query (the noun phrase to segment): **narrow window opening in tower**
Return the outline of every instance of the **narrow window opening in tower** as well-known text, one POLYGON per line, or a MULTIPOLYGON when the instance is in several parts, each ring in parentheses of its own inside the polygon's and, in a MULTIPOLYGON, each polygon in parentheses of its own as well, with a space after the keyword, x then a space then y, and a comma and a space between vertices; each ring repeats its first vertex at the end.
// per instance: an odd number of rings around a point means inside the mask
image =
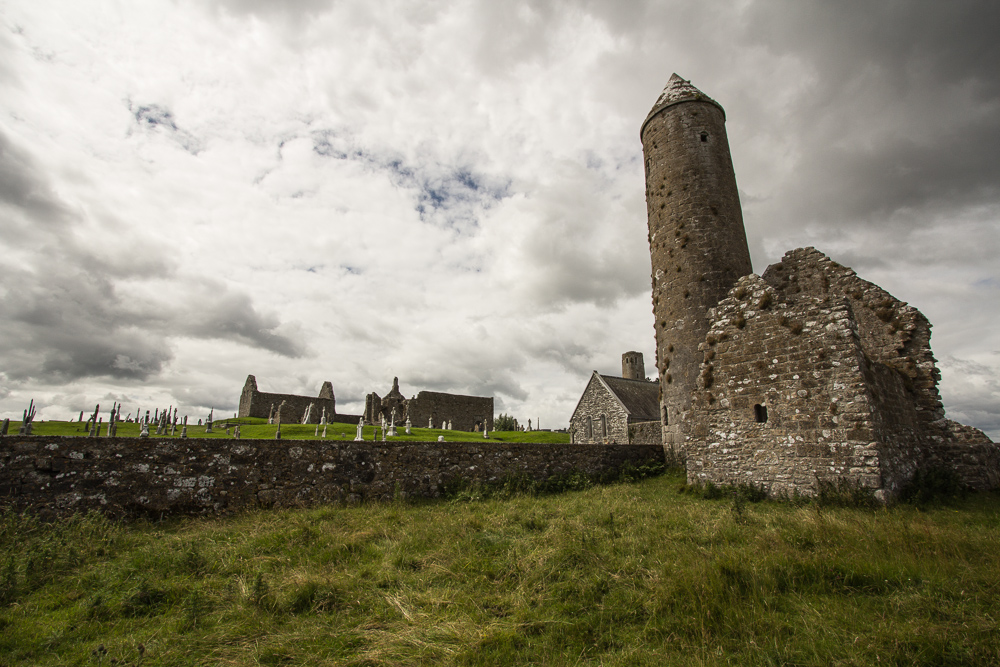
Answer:
POLYGON ((768 418, 766 406, 759 404, 755 404, 754 409, 755 419, 757 423, 766 423, 768 418))
POLYGON ((700 136, 701 142, 706 143, 707 143, 708 139, 708 135, 709 136, 707 132, 702 132, 700 136))

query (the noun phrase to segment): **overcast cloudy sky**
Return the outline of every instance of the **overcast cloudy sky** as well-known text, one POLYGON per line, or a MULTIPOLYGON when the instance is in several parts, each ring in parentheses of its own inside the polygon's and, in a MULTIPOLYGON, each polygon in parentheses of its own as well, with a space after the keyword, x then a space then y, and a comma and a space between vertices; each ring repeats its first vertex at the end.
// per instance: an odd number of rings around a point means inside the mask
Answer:
POLYGON ((361 412, 367 391, 387 392, 395 375, 408 397, 423 389, 496 396, 496 411, 564 428, 592 369, 619 375, 621 352, 640 349, 655 376, 640 124, 674 71, 723 104, 756 273, 794 247, 812 244, 928 315, 949 417, 1000 434, 1000 3, 985 1, 608 1, 215 0, 3 0, 0 12, 0 416, 18 417, 33 398, 43 419, 65 419, 118 399, 130 410, 173 404, 194 417, 233 412, 248 372, 265 391, 314 394, 331 379, 341 412, 361 412))

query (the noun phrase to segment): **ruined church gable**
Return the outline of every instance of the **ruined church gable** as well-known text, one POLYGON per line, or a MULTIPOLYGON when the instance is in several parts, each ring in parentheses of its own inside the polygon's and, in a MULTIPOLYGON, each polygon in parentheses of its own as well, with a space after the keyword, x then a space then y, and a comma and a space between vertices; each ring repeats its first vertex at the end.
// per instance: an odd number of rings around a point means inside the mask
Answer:
POLYGON ((334 421, 336 417, 336 402, 331 382, 324 382, 317 397, 313 397, 285 394, 260 392, 254 375, 248 375, 239 401, 238 417, 265 418, 277 418, 277 412, 281 410, 281 419, 283 423, 297 423, 307 418, 309 423, 319 423, 324 413, 328 421, 334 421))
POLYGON ((848 298, 857 327, 861 346, 866 356, 874 362, 882 363, 901 374, 922 420, 928 423, 943 419, 944 411, 937 385, 940 376, 930 345, 931 323, 917 309, 897 299, 880 287, 857 276, 854 271, 835 262, 814 248, 804 248, 788 252, 779 263, 773 265, 764 272, 763 279, 777 290, 783 300, 793 304, 807 299, 823 301, 835 298, 848 298))
POLYGON ((817 479, 852 474, 874 489, 880 486, 878 453, 869 447, 872 437, 871 408, 862 373, 862 352, 847 299, 805 300, 791 305, 757 275, 743 277, 711 313, 711 329, 700 348, 703 358, 687 424, 694 440, 689 444, 687 465, 690 479, 720 483, 762 483, 775 493, 815 487, 817 479))
POLYGON ((684 429, 691 435, 687 461, 689 480, 721 484, 762 483, 771 493, 815 492, 820 482, 848 479, 872 489, 879 498, 890 499, 921 466, 948 465, 959 471, 969 484, 989 485, 992 478, 977 471, 983 465, 994 471, 998 456, 995 445, 944 420, 936 384, 938 375, 929 346, 930 325, 921 313, 812 248, 793 250, 759 277, 753 274, 743 277, 709 314, 710 330, 699 349, 703 356, 684 429), (970 443, 961 456, 954 456, 952 442, 959 433, 970 443))

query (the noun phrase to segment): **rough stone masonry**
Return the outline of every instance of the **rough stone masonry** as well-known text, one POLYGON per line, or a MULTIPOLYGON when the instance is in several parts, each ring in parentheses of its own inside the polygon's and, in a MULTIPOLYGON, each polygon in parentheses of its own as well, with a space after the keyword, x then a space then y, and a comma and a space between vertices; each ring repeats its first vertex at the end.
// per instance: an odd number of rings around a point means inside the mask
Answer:
POLYGON ((222 513, 260 507, 287 507, 408 497, 439 497, 450 483, 462 482, 490 483, 521 475, 539 482, 576 471, 598 478, 614 477, 622 467, 663 463, 660 445, 627 446, 524 444, 477 442, 428 442, 388 443, 311 440, 284 441, 209 439, 158 439, 21 436, 10 436, 0 440, 0 505, 49 517, 93 510, 124 517, 222 513))
POLYGON ((990 489, 1000 487, 1000 448, 981 431, 946 419, 936 384, 940 377, 930 346, 930 322, 918 311, 812 248, 795 249, 759 276, 752 273, 721 106, 674 73, 642 126, 654 311, 665 455, 685 465, 689 483, 754 484, 773 494, 815 494, 822 482, 847 483, 871 489, 877 498, 888 501, 921 469, 950 468, 971 488, 990 489))

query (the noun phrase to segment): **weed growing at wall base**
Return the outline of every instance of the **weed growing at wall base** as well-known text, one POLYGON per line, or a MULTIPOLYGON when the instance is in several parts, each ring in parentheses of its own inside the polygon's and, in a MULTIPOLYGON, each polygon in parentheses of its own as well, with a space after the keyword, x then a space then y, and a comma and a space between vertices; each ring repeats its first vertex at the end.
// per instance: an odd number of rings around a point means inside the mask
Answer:
POLYGON ((49 524, 19 514, 0 514, 0 566, 4 595, 0 610, 0 663, 5 665, 128 664, 161 665, 219 664, 312 665, 942 665, 995 665, 1000 659, 1000 636, 995 630, 1000 564, 1000 495, 972 494, 945 507, 869 509, 745 501, 738 514, 731 500, 711 501, 677 490, 684 478, 672 472, 643 480, 547 494, 522 489, 463 502, 425 501, 248 513, 240 516, 123 524, 92 514, 49 524))

